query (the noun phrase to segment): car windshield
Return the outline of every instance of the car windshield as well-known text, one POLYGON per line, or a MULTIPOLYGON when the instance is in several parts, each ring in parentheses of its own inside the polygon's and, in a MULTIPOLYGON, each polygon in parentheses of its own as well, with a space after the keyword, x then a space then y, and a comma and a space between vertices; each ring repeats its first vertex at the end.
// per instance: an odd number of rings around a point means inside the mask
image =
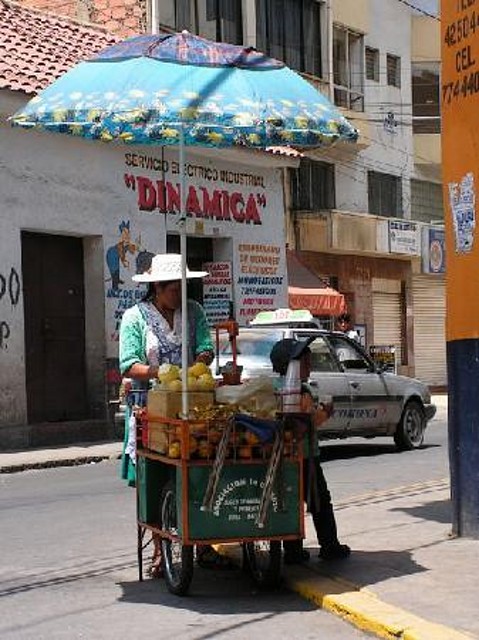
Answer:
MULTIPOLYGON (((237 341, 238 364, 244 367, 244 374, 251 370, 259 368, 271 368, 270 355, 271 350, 275 343, 283 338, 283 331, 272 329, 266 330, 253 330, 249 329, 245 331, 240 330, 237 341)), ((232 359, 232 346, 226 334, 220 337, 219 348, 220 363, 223 365, 227 361, 232 359)))

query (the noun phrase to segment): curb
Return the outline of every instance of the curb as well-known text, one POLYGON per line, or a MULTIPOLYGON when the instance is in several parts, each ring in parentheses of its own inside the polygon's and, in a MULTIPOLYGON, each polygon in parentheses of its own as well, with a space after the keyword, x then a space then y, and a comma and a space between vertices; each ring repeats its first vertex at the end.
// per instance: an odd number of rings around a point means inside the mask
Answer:
MULTIPOLYGON (((471 640, 473 636, 446 626, 428 621, 397 607, 383 602, 372 592, 334 576, 323 575, 304 565, 300 567, 289 567, 284 577, 284 585, 292 591, 362 630, 387 640, 471 640)), ((217 550, 228 557, 234 562, 239 563, 239 558, 233 547, 226 545, 218 545, 217 550)))
POLYGON ((103 455, 93 455, 59 459, 32 462, 28 462, 11 465, 5 465, 0 468, 0 474, 11 474, 31 470, 36 470, 50 468, 79 466, 88 464, 97 463, 107 460, 115 460, 120 458, 122 454, 107 454, 103 455))

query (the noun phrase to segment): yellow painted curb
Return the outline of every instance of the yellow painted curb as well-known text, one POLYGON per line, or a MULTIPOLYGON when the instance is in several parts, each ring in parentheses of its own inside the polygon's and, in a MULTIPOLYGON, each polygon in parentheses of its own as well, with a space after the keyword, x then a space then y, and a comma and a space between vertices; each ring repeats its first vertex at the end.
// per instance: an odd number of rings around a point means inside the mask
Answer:
MULTIPOLYGON (((324 576, 306 567, 289 567, 285 577, 285 586, 323 609, 327 610, 359 628, 387 640, 470 640, 473 636, 442 625, 430 622, 399 608, 383 602, 368 590, 355 587, 351 584, 336 578, 324 576)), ((231 558, 235 562, 239 562, 238 547, 218 544, 217 550, 231 558)))

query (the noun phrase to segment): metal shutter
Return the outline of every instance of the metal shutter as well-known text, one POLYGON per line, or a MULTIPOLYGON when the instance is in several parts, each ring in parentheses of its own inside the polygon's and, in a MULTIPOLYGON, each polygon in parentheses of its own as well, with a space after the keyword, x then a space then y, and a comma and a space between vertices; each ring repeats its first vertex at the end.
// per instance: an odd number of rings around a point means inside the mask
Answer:
POLYGON ((374 333, 374 345, 394 345, 396 348, 396 362, 398 366, 402 364, 401 348, 402 346, 402 299, 400 293, 393 293, 373 292, 373 311, 374 333))
POLYGON ((428 384, 441 386, 447 384, 446 346, 445 329, 446 306, 445 293, 445 279, 438 276, 414 276, 413 281, 414 338, 415 376, 428 384))

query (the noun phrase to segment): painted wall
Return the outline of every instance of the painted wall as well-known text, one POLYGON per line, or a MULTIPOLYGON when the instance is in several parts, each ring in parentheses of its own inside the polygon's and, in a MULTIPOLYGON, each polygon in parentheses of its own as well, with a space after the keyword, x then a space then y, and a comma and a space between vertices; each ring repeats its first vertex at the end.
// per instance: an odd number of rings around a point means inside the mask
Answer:
MULTIPOLYGON (((239 322, 243 325, 260 311, 285 305, 287 298, 285 255, 285 234, 283 194, 280 169, 265 169, 264 162, 245 165, 239 165, 230 161, 218 161, 218 154, 209 155, 189 153, 186 161, 187 179, 187 192, 186 207, 189 214, 187 234, 215 239, 230 238, 232 242, 233 284, 236 313, 239 322)), ((179 204, 180 177, 176 151, 166 149, 163 156, 150 152, 137 154, 128 152, 124 154, 126 168, 124 178, 130 200, 143 215, 158 215, 165 221, 168 233, 178 233, 177 216, 179 204)), ((225 260, 220 242, 213 258, 225 260)))

